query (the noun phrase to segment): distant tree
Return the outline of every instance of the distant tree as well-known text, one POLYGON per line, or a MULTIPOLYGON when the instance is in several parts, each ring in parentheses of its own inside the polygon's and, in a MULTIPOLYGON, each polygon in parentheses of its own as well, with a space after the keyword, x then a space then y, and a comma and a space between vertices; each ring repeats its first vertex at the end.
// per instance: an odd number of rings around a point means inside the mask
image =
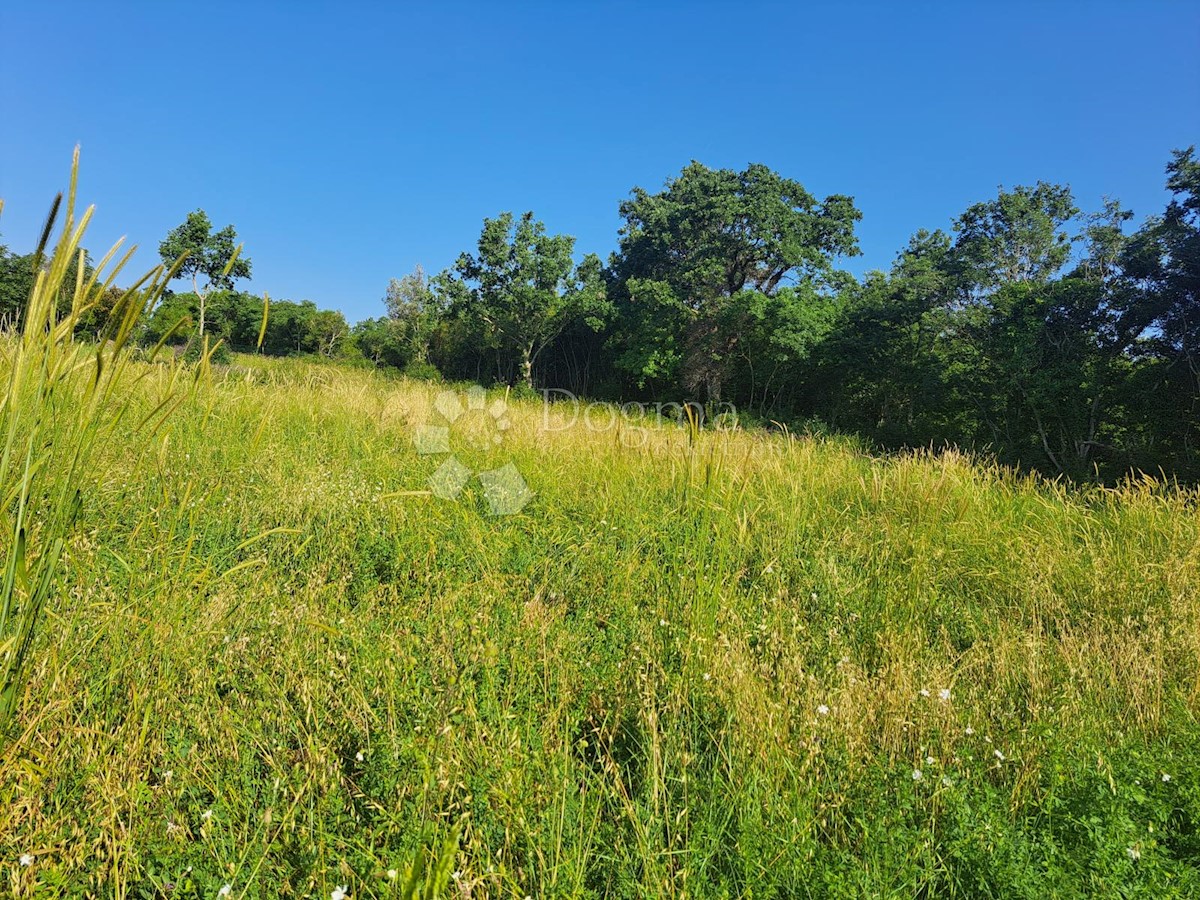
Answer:
POLYGON ((350 338, 363 357, 381 367, 403 368, 407 363, 406 349, 394 322, 388 317, 383 316, 360 321, 351 330, 350 338))
POLYGON ((99 338, 108 325, 110 316, 120 300, 125 296, 125 290, 115 286, 111 286, 106 290, 97 294, 88 310, 81 315, 76 331, 77 335, 91 339, 99 338))
POLYGON ((313 351, 328 358, 340 356, 349 333, 349 329, 343 314, 336 310, 317 310, 307 317, 307 340, 313 351))
POLYGON ((1062 268, 1070 253, 1071 239, 1062 226, 1078 213, 1068 187, 1040 182, 1034 188, 1019 186, 1010 191, 1001 190, 996 199, 972 205, 955 222, 956 237, 954 254, 959 276, 965 284, 983 293, 1006 284, 1025 282, 1043 283, 1062 268))
POLYGON ((1143 383, 1142 410, 1146 427, 1160 445, 1155 457, 1161 462, 1169 456, 1181 467, 1190 467, 1193 476, 1200 476, 1200 164, 1194 147, 1175 151, 1167 167, 1167 188, 1174 194, 1163 215, 1149 218, 1121 249, 1122 271, 1134 298, 1127 313, 1132 328, 1144 325, 1147 332, 1139 347, 1151 364, 1143 383))
POLYGON ((196 311, 198 307, 198 298, 189 292, 165 295, 142 323, 140 340, 146 345, 152 346, 170 335, 169 343, 175 346, 186 343, 192 338, 196 311))
POLYGON ((7 325, 18 325, 36 279, 36 262, 33 255, 18 255, 10 253, 6 247, 0 245, 0 321, 7 325))
POLYGON ((418 264, 411 273, 399 279, 391 279, 386 292, 385 301, 389 319, 403 348, 407 363, 423 365, 428 361, 430 339, 444 311, 438 297, 427 280, 423 268, 418 264))
POLYGON ((694 161, 655 195, 637 187, 619 209, 624 220, 619 249, 612 262, 614 298, 621 308, 623 323, 614 340, 619 365, 643 385, 660 379, 679 380, 690 389, 703 387, 710 399, 719 401, 724 383, 734 375, 744 337, 736 328, 749 310, 738 309, 756 296, 772 297, 786 284, 824 284, 833 276, 833 259, 858 253, 854 224, 862 217, 849 196, 832 195, 819 202, 799 182, 784 178, 764 165, 753 164, 743 171, 714 170, 694 161))
POLYGON ((817 376, 821 388, 813 409, 834 426, 864 434, 888 446, 925 445, 953 440, 968 444, 973 436, 970 417, 962 419, 963 404, 955 392, 964 380, 948 376, 958 360, 947 348, 958 341, 948 311, 955 303, 955 283, 949 262, 952 240, 945 232, 921 230, 913 236, 888 273, 874 272, 843 293, 831 334, 817 349, 817 376))
MULTIPOLYGON (((38 259, 35 254, 17 255, 9 253, 6 247, 0 244, 0 321, 17 326, 21 321, 28 298, 40 271, 48 265, 48 259, 38 259)), ((75 255, 70 261, 57 296, 57 312, 61 317, 69 311, 74 298, 79 258, 75 255)), ((83 253, 84 279, 89 278, 93 271, 93 261, 85 249, 83 253)))
POLYGON ((533 386, 533 368, 541 351, 570 325, 581 320, 599 330, 608 311, 599 258, 590 253, 577 266, 572 259, 575 239, 568 235, 547 235, 544 225, 529 212, 516 219, 508 211, 493 219, 485 219, 476 255, 462 253, 452 272, 445 272, 438 278, 436 288, 447 307, 482 324, 499 348, 512 353, 517 360, 520 382, 533 386))
POLYGON ((188 214, 186 221, 170 231, 158 248, 165 265, 172 265, 180 256, 187 255, 178 272, 179 277, 191 278, 194 292, 198 300, 198 335, 201 339, 205 335, 207 298, 213 290, 232 290, 235 280, 251 277, 251 260, 242 256, 234 227, 229 225, 214 233, 208 216, 202 209, 188 214), (204 288, 200 286, 200 278, 204 278, 204 288))

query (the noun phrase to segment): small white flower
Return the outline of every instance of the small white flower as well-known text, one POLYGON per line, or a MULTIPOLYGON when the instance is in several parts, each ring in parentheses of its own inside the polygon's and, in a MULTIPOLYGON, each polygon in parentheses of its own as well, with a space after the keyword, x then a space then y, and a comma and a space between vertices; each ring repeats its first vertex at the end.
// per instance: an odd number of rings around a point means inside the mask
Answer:
POLYGON ((1136 861, 1140 858, 1140 850, 1135 847, 1129 847, 1125 850, 1126 854, 1131 860, 1136 861))
POLYGON ((704 681, 708 681, 711 680, 711 674, 706 672, 705 674, 704 672, 702 677, 704 681))
POLYGON ((213 816, 213 810, 210 808, 201 814, 201 818, 206 821, 210 820, 213 816))
POLYGON ((364 761, 365 757, 362 751, 358 751, 356 754, 356 760, 360 762, 364 761))
POLYGON ((179 826, 171 821, 167 821, 167 830, 169 834, 177 830, 179 826))
POLYGON ((1168 773, 1163 773, 1161 777, 1162 782, 1166 783, 1171 781, 1171 775, 1167 774, 1168 773))
POLYGON ((952 781, 950 777, 944 775, 941 779, 941 784, 947 788, 952 786, 952 781))
POLYGON ((666 619, 660 619, 659 625, 662 627, 667 627, 668 623, 666 619))
POLYGON ((967 726, 964 733, 968 736, 972 736, 975 732, 972 726, 967 726))
POLYGON ((951 692, 949 688, 941 688, 938 693, 939 699, 944 702, 949 701, 951 696, 951 692))
POLYGON ((33 855, 26 853, 19 856, 19 862, 21 866, 26 867, 31 866, 34 860, 33 855))
POLYGON ((920 696, 925 697, 930 697, 930 691, 926 688, 922 688, 919 692, 920 696))
POLYGON ((392 868, 387 871, 387 878, 391 880, 396 880, 398 877, 398 869, 392 868))
POLYGON ((829 708, 826 704, 822 704, 817 707, 817 713, 823 716, 829 714, 829 708))
POLYGON ((462 874, 461 870, 455 870, 451 875, 452 880, 456 882, 460 881, 462 878, 462 874))
POLYGON ((993 751, 995 758, 999 761, 1003 761, 1005 758, 1004 754, 998 749, 996 749, 993 751))
POLYGON ((232 892, 232 884, 227 883, 222 886, 218 892, 218 896, 224 897, 226 896, 230 896, 232 892))
POLYGON ((925 761, 927 765, 931 766, 936 763, 936 759, 931 756, 927 756, 925 761))
POLYGON ((346 886, 337 886, 331 893, 331 900, 346 900, 347 896, 347 890, 346 886))
POLYGON ((919 769, 914 769, 912 773, 912 779, 915 781, 919 781, 923 779, 923 772, 919 769))

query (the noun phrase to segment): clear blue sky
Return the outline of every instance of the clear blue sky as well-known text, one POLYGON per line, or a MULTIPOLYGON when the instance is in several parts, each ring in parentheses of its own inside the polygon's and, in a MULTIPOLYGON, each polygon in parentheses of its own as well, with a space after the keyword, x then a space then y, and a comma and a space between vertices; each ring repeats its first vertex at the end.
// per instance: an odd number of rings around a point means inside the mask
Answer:
POLYGON ((863 4, 660 3, 443 5, 412 9, 384 3, 65 3, 0 0, 0 197, 6 198, 0 241, 27 253, 54 192, 64 186, 72 147, 82 144, 82 197, 98 207, 88 246, 97 257, 123 233, 141 246, 139 272, 155 263, 157 243, 194 208, 203 207, 218 226, 234 223, 255 266, 248 290, 342 309, 351 321, 381 313, 385 285, 419 263, 436 272, 475 243, 483 217, 531 208, 553 231, 577 235, 577 250, 607 254, 615 247, 619 203, 634 185, 656 188, 693 158, 718 168, 763 162, 818 194, 851 193, 864 213, 859 233, 864 255, 848 265, 854 272, 886 267, 917 227, 943 227, 970 203, 993 196, 997 186, 1048 180, 1071 184, 1084 208, 1096 208, 1108 193, 1143 217, 1164 207, 1163 169, 1171 149, 1200 141, 1200 5, 1194 2, 863 4))

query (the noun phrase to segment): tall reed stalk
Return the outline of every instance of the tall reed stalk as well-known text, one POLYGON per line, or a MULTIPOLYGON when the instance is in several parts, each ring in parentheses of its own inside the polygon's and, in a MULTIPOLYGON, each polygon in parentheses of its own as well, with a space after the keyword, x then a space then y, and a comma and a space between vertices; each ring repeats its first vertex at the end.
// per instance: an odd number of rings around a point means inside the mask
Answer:
POLYGON ((157 302, 175 270, 157 266, 120 295, 98 344, 88 347, 73 338, 82 317, 92 309, 132 257, 136 247, 117 258, 123 241, 118 241, 91 273, 86 275, 81 242, 95 208, 89 206, 78 218, 75 214, 79 152, 76 148, 64 207, 62 194, 55 199, 35 253, 36 277, 18 332, 0 338, 0 377, 8 382, 0 404, 0 435, 3 441, 0 471, 5 562, 0 587, 0 743, 15 713, 34 642, 60 574, 60 564, 78 517, 97 445, 127 416, 134 393, 127 370, 133 333, 141 315, 157 302), (61 213, 61 232, 47 260, 47 249, 61 213), (76 262, 74 283, 68 281, 72 262, 76 262))

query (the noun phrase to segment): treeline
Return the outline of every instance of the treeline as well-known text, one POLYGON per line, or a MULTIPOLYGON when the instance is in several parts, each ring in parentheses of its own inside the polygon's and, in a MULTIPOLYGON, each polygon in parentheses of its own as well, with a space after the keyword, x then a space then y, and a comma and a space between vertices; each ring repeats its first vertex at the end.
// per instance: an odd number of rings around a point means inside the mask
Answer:
POLYGON ((854 231, 861 215, 849 196, 814 197, 799 184, 757 164, 739 172, 691 164, 655 194, 637 188, 621 206, 619 246, 605 267, 591 254, 574 264, 572 238, 548 235, 531 214, 486 220, 476 249, 428 284, 419 272, 390 286, 387 317, 357 326, 355 340, 380 364, 432 366, 447 376, 564 389, 595 397, 732 403, 752 419, 823 424, 887 448, 954 445, 990 454, 1004 463, 1075 479, 1109 481, 1140 471, 1200 481, 1200 163, 1192 149, 1175 152, 1165 170, 1172 199, 1164 211, 1133 227, 1133 214, 1111 199, 1096 211, 1080 211, 1069 187, 1045 183, 1016 187, 967 208, 946 230, 917 231, 889 269, 856 280, 837 265, 859 251, 854 231))
MULTIPOLYGON (((850 196, 813 197, 801 184, 758 164, 739 172, 691 164, 655 194, 636 187, 620 207, 619 247, 605 265, 594 253, 576 259, 574 237, 550 234, 531 213, 486 219, 474 250, 431 279, 420 269, 387 285, 384 315, 350 326, 341 313, 306 302, 270 301, 264 324, 264 297, 234 290, 234 281, 251 275, 231 225, 215 233, 202 210, 191 214, 159 247, 165 263, 184 256, 193 291, 169 295, 144 322, 143 341, 195 346, 200 333, 232 350, 353 360, 414 375, 566 390, 590 398, 734 404, 747 420, 827 426, 887 448, 953 445, 991 454, 1005 463, 1075 479, 1113 480, 1138 470, 1200 481, 1200 163, 1190 149, 1174 153, 1167 167, 1168 207, 1133 227, 1133 214, 1111 199, 1096 211, 1080 211, 1068 187, 1046 183, 1016 187, 969 207, 944 230, 918 230, 888 270, 857 279, 838 266, 859 252, 855 229, 861 215, 850 196)), ((0 249, 0 318, 17 323, 38 262, 0 249)), ((80 330, 102 333, 106 305, 103 297, 80 330)))

